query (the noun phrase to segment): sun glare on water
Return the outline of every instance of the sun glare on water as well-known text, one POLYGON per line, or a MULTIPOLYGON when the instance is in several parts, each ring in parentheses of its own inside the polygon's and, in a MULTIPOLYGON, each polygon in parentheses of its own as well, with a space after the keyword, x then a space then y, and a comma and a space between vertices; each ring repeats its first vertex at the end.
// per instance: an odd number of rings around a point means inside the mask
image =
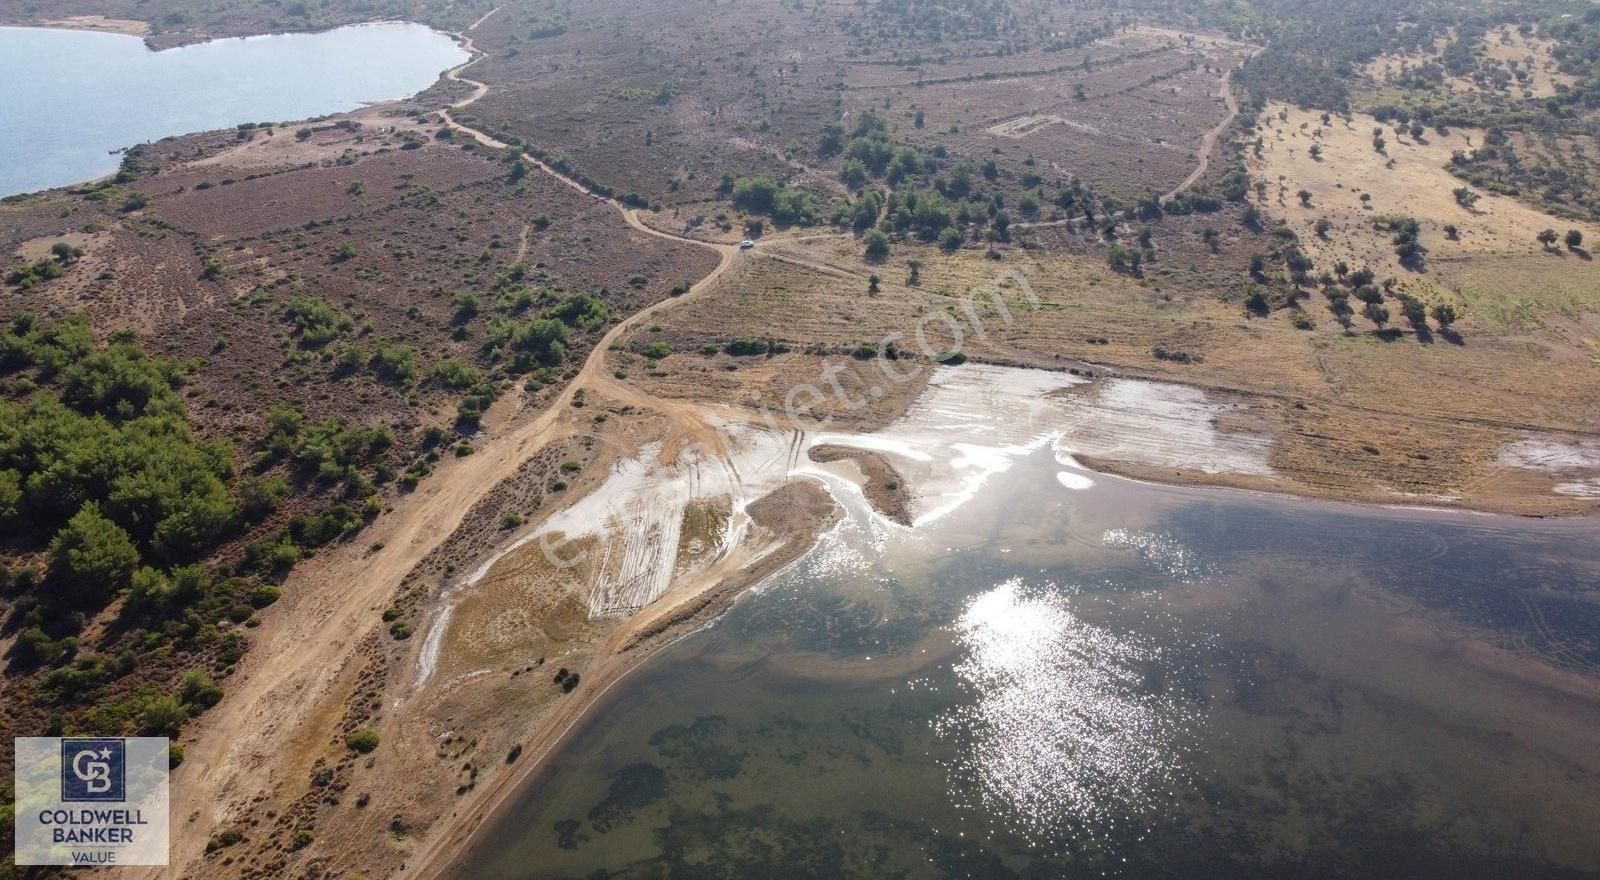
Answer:
POLYGON ((1149 673, 1169 662, 1162 648, 1085 621, 1072 612, 1070 597, 1054 586, 1030 587, 1013 578, 972 599, 954 627, 966 654, 954 670, 974 699, 934 721, 936 730, 963 745, 951 767, 952 792, 975 791, 979 802, 966 804, 1036 840, 1072 838, 1082 843, 1104 840, 1115 827, 1170 802, 1174 791, 1185 783, 1184 743, 1199 719, 1193 706, 1148 684, 1149 673))

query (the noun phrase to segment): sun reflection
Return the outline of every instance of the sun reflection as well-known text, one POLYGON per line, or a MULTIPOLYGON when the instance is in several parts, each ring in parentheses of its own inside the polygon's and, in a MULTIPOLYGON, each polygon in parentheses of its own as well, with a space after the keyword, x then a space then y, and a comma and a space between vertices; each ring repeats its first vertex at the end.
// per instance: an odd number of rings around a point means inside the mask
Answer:
POLYGON ((1174 789, 1185 782, 1185 733, 1197 723, 1198 713, 1180 698, 1165 693, 1155 672, 1170 662, 1164 649, 1083 621, 1071 611, 1069 599, 1054 587, 1029 588, 1014 578, 972 599, 954 627, 967 656, 954 667, 959 679, 972 691, 974 699, 935 720, 935 730, 962 743, 961 755, 951 767, 953 796, 975 791, 980 802, 967 804, 1035 839, 1105 840, 1115 826, 1170 801, 1174 789))
POLYGON ((1106 547, 1132 551, 1145 563, 1184 583, 1194 583, 1216 574, 1216 566, 1195 552, 1189 545, 1170 533, 1159 531, 1148 531, 1115 528, 1104 531, 1102 542, 1106 547))

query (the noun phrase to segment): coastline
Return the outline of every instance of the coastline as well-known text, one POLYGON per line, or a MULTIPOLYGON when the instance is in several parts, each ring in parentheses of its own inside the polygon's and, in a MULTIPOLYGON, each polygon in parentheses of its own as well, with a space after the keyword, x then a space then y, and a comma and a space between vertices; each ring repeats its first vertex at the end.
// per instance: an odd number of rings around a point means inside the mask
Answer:
MULTIPOLYGON (((443 876, 458 864, 460 855, 538 773, 615 686, 648 660, 717 619, 734 602, 810 551, 820 530, 800 540, 798 534, 777 555, 792 553, 787 562, 761 574, 758 570, 715 584, 659 614, 640 614, 641 628, 624 627, 633 636, 615 651, 615 667, 587 671, 583 699, 562 704, 550 717, 525 732, 539 747, 529 746, 520 765, 484 788, 481 798, 461 816, 441 817, 438 834, 428 834, 418 867, 401 869, 404 876, 443 876)), ((1121 479, 1183 489, 1223 488, 1290 500, 1353 505, 1361 508, 1573 521, 1594 516, 1593 503, 1588 511, 1524 512, 1479 508, 1466 504, 1432 504, 1382 500, 1381 487, 1373 485, 1369 493, 1328 490, 1293 482, 1250 476, 1177 471, 1111 460, 1080 458, 1092 471, 1121 479)), ((474 84, 480 91, 460 104, 466 105, 487 91, 487 85, 456 75, 483 57, 462 32, 453 35, 472 55, 440 76, 449 80, 474 84)), ((378 22, 354 22, 311 31, 276 31, 237 38, 285 33, 317 33, 378 22)), ((19 196, 30 196, 105 180, 111 174, 19 196)), ((106 30, 95 26, 74 26, 60 29, 106 30)), ((205 37, 183 45, 230 37, 205 37)), ((1553 498, 1549 502, 1580 506, 1576 498, 1569 504, 1553 498)), ((402 98, 375 105, 398 103, 402 98)), ((1201 383, 1181 383, 1203 388, 1201 383)))
POLYGON ((662 597, 660 611, 639 614, 610 639, 605 659, 585 670, 591 681, 598 679, 598 687, 584 687, 583 699, 564 702, 527 732, 521 759, 515 769, 496 778, 467 810, 445 817, 430 832, 423 848, 400 870, 404 876, 442 879, 458 868, 470 845, 488 831, 513 799, 544 769, 560 748, 620 682, 671 646, 714 623, 739 599, 802 559, 823 535, 843 518, 840 507, 817 481, 798 480, 751 506, 763 505, 781 494, 810 495, 798 504, 814 517, 807 527, 790 531, 788 538, 760 557, 756 564, 701 591, 690 591, 673 602, 673 595, 662 597))
MULTIPOLYGON (((313 36, 349 28, 391 25, 422 27, 454 42, 468 56, 460 62, 438 70, 433 81, 406 94, 361 100, 353 106, 324 113, 274 121, 274 125, 285 126, 322 121, 401 105, 444 83, 456 81, 451 75, 482 57, 472 45, 469 37, 419 22, 396 19, 381 19, 344 24, 315 30, 293 31, 274 31, 230 37, 210 37, 183 45, 196 45, 230 39, 244 40, 299 34, 313 36)), ((67 19, 42 22, 0 22, 1 27, 23 30, 48 30, 111 33, 125 36, 146 37, 145 23, 131 20, 107 19, 97 16, 78 16, 67 19)), ((0 194, 0 200, 23 200, 47 196, 57 191, 69 191, 97 185, 113 178, 120 172, 114 167, 104 173, 30 190, 0 194)), ((228 131, 230 126, 223 126, 175 132, 147 140, 123 144, 107 151, 107 155, 119 157, 134 149, 160 143, 170 139, 228 131)), ((156 48, 145 38, 146 51, 152 54, 181 46, 156 48)))

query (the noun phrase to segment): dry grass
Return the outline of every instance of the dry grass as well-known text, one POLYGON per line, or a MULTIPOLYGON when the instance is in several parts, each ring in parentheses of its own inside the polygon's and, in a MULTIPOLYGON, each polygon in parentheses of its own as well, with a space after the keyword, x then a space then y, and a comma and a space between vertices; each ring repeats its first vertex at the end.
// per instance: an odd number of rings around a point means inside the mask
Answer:
MULTIPOLYGON (((1357 114, 1348 122, 1336 118, 1324 126, 1319 113, 1273 104, 1263 115, 1262 156, 1248 161, 1254 178, 1268 183, 1265 212, 1287 223, 1300 237, 1307 252, 1323 266, 1342 259, 1353 267, 1370 266, 1381 275, 1414 276, 1395 256, 1387 232, 1373 228, 1375 219, 1391 215, 1415 218, 1422 225, 1421 241, 1428 250, 1427 263, 1487 256, 1531 256, 1545 253, 1535 236, 1546 227, 1563 231, 1576 225, 1556 218, 1509 198, 1482 191, 1471 208, 1460 205, 1452 192, 1465 184, 1445 170, 1453 150, 1468 150, 1484 142, 1481 130, 1456 129, 1442 135, 1430 129, 1421 139, 1395 136, 1393 126, 1382 126, 1369 115, 1357 114), (1384 154, 1373 149, 1373 131, 1381 126, 1386 145, 1384 154), (1325 238, 1317 235, 1313 226, 1323 217, 1334 225, 1325 238), (1296 196, 1301 189, 1311 192, 1310 206, 1303 205, 1296 196), (1445 234, 1445 225, 1454 225, 1459 231, 1455 240, 1445 234), (1310 156, 1313 144, 1321 147, 1320 158, 1310 156)), ((1600 226, 1576 224, 1588 240, 1600 232, 1600 226)))
MULTIPOLYGON (((563 567, 551 562, 536 542, 508 555, 462 597, 454 612, 442 651, 439 674, 445 681, 461 673, 482 669, 508 669, 560 655, 569 645, 587 640, 591 632, 584 598, 591 566, 563 567)), ((562 549, 573 553, 592 551, 592 541, 581 541, 562 549)))

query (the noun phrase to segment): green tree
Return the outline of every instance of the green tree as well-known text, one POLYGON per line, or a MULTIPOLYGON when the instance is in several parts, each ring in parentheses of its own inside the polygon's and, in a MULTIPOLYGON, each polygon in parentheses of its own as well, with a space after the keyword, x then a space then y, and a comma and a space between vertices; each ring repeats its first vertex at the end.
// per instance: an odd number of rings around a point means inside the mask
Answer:
POLYGON ((817 151, 820 157, 826 158, 837 154, 843 150, 845 130, 842 124, 835 120, 822 124, 817 151))
POLYGON ((139 552, 126 531, 101 514, 97 504, 85 504, 53 538, 48 547, 49 577, 71 609, 89 611, 98 608, 129 583, 140 560, 139 552))

